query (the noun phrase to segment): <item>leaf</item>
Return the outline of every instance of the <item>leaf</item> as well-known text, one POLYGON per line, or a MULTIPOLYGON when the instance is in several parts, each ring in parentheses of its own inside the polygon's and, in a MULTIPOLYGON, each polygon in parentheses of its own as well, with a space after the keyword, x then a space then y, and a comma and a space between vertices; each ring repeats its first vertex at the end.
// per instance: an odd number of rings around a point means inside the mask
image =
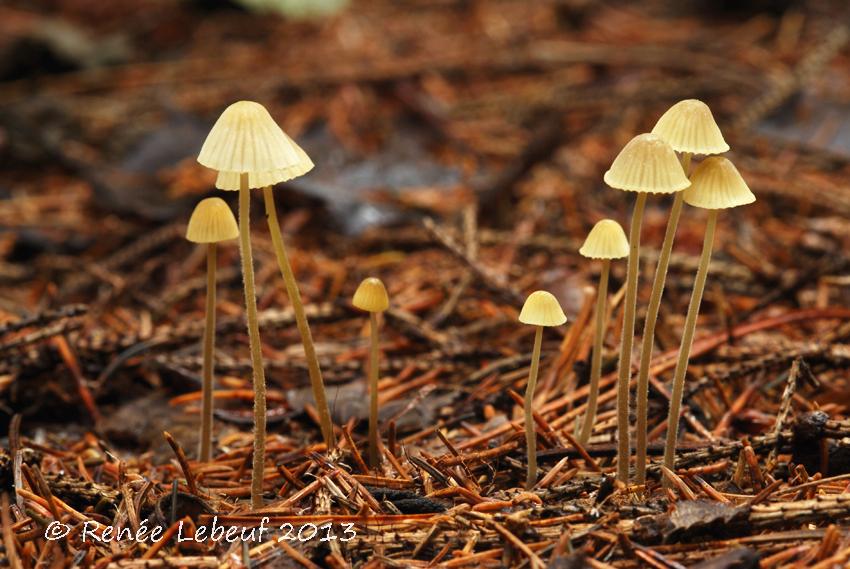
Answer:
POLYGON ((741 520, 749 510, 745 507, 737 507, 715 501, 701 500, 688 500, 677 503, 674 511, 669 517, 668 525, 664 532, 665 542, 674 539, 680 540, 687 536, 698 534, 722 532, 724 527, 741 520))

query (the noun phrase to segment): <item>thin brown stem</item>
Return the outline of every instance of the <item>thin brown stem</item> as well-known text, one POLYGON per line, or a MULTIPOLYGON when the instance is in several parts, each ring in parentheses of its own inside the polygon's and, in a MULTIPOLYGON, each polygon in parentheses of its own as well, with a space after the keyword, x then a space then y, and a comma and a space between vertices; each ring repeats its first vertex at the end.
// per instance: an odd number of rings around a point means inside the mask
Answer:
POLYGON ((591 364, 591 372, 587 405, 587 410, 579 437, 579 441, 582 446, 586 446, 590 438, 595 420, 598 406, 599 382, 601 375, 602 347, 605 333, 605 317, 610 267, 611 259, 604 259, 598 286, 595 313, 595 329, 593 350, 591 364))
POLYGON ((379 359, 378 324, 377 313, 371 311, 370 316, 370 348, 369 371, 370 410, 369 423, 369 448, 368 452, 370 467, 377 468, 380 463, 380 455, 378 441, 378 386, 379 374, 378 357, 379 359))
POLYGON ((641 484, 645 483, 647 451, 648 402, 649 380, 649 370, 653 350, 655 330, 668 269, 674 240, 683 202, 683 192, 678 192, 675 196, 671 209, 664 239, 658 260, 644 327, 640 364, 637 382, 636 462, 636 483, 641 484))
POLYGON ((710 210, 707 221, 703 247, 689 305, 673 380, 664 457, 664 465, 672 471, 674 466, 676 441, 678 437, 679 418, 681 407, 685 377, 694 337, 697 319, 709 269, 718 213, 718 210, 710 210))
POLYGON ((536 484, 537 474, 536 433, 532 410, 532 404, 537 381, 542 341, 542 337, 543 327, 539 325, 536 329, 530 369, 525 396, 524 405, 525 424, 527 448, 528 464, 526 488, 530 489, 536 484))
POLYGON ((622 339, 618 368, 617 399, 617 410, 618 442, 617 465, 618 479, 624 483, 628 483, 629 475, 630 442, 629 425, 629 408, 632 348, 633 344, 638 277, 640 238, 642 221, 647 195, 641 191, 637 196, 632 217, 629 236, 630 250, 628 261, 626 291, 624 302, 624 313, 622 339))
POLYGON ((246 316, 253 372, 254 402, 254 443, 252 465, 251 499, 254 510, 263 506, 263 480, 265 460, 266 422, 266 383, 263 365, 257 311, 253 261, 250 239, 250 190, 248 186, 248 173, 243 173, 240 178, 239 207, 240 250, 241 254, 246 308, 246 316))
MULTIPOLYGON (((636 483, 645 484, 647 460, 649 371, 654 344, 655 330, 673 246, 683 203, 684 191, 676 192, 670 212, 664 239, 659 256, 646 316, 642 341, 642 346, 636 390, 637 408, 636 435, 636 483)), ((690 168, 691 153, 682 153, 681 161, 686 176, 690 168)))
POLYGON ((206 315, 203 343, 202 393, 201 432, 199 447, 199 460, 205 463, 210 461, 212 453, 213 396, 213 358, 215 342, 216 310, 216 280, 217 246, 214 242, 207 245, 207 280, 206 315))
POLYGON ((277 260, 285 285, 287 292, 293 307, 293 311, 304 349, 312 389, 324 441, 329 450, 335 448, 335 437, 322 375, 306 315, 304 310, 299 291, 282 236, 276 210, 273 192, 271 187, 265 187, 263 191, 268 223, 277 260))

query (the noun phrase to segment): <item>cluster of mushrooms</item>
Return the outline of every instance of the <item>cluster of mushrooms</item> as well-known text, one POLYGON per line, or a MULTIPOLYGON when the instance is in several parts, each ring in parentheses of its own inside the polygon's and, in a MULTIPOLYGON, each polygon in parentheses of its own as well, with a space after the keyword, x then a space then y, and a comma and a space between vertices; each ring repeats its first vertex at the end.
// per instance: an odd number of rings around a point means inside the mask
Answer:
MULTIPOLYGON (((629 421, 633 345, 637 294, 641 225, 648 194, 674 194, 668 223, 658 260, 645 322, 636 388, 637 395, 636 448, 636 484, 644 484, 646 479, 649 364, 651 360, 657 319, 676 231, 683 204, 708 210, 703 247, 688 309, 672 385, 663 465, 673 469, 684 383, 699 311, 708 272, 719 210, 753 203, 755 197, 733 164, 727 158, 716 155, 730 150, 708 106, 699 100, 689 99, 675 104, 663 114, 650 133, 640 134, 627 143, 604 176, 604 182, 612 188, 636 193, 628 240, 620 225, 614 220, 602 220, 593 227, 580 251, 583 256, 603 261, 597 301, 588 406, 578 440, 586 445, 591 435, 597 407, 609 267, 611 259, 628 257, 625 288, 623 327, 618 366, 617 391, 617 480, 627 484, 630 478, 631 438, 629 421), (691 172, 692 155, 707 155, 691 172)), ((519 321, 541 327, 561 324, 566 320, 554 296, 540 291, 528 296, 519 321)), ((536 465, 533 426, 529 402, 532 398, 539 357, 539 327, 526 396, 526 424, 529 458, 528 487, 534 484, 536 465)))
MULTIPOLYGON (((254 509, 262 506, 266 429, 266 382, 262 358, 254 279, 254 267, 250 237, 250 190, 262 187, 268 224, 273 246, 287 293, 290 299, 306 357, 311 385, 324 441, 330 451, 334 448, 335 438, 323 380, 310 329, 280 229, 272 186, 302 175, 313 169, 313 163, 305 152, 282 131, 262 105, 249 101, 240 101, 228 107, 213 126, 198 156, 199 163, 218 172, 215 184, 219 189, 239 192, 238 225, 229 206, 219 198, 207 198, 197 205, 189 221, 186 238, 190 241, 208 245, 206 321, 203 343, 201 433, 199 447, 199 460, 210 461, 212 450, 213 393, 213 364, 216 294, 216 243, 239 238, 254 389, 254 446, 253 450, 251 496, 254 509)), ((385 311, 389 304, 386 291, 379 279, 369 278, 362 283, 353 300, 355 306, 371 313, 372 353, 370 370, 372 399, 370 422, 370 460, 377 465, 377 312, 385 311)))
MULTIPOLYGON (((684 380, 711 255, 718 210, 751 203, 755 198, 731 162, 724 157, 708 156, 689 175, 691 155, 716 155, 729 149, 707 106, 698 100, 683 100, 672 107, 661 117, 651 133, 638 135, 625 146, 603 178, 610 187, 637 193, 628 239, 618 222, 608 219, 596 223, 579 252, 587 258, 602 260, 597 296, 588 403, 577 437, 582 446, 589 442, 597 412, 611 260, 628 257, 627 275, 617 389, 618 479, 627 484, 631 451, 629 414, 641 223, 648 194, 674 194, 666 233, 660 253, 645 323, 637 383, 636 482, 644 484, 646 469, 648 378, 658 312, 674 238, 683 203, 709 210, 704 243, 686 320, 673 383, 664 460, 666 467, 673 465, 684 380)), ((202 404, 198 459, 206 463, 212 456, 213 386, 217 243, 239 239, 254 388, 254 437, 251 495, 253 508, 262 506, 266 427, 266 385, 261 350, 249 225, 251 189, 262 188, 271 239, 302 342, 323 437, 328 450, 334 449, 335 438, 322 376, 309 327, 279 225, 272 186, 310 172, 314 165, 305 152, 279 128, 262 104, 241 100, 226 109, 212 128, 197 159, 203 165, 217 171, 216 188, 239 192, 238 223, 227 203, 216 197, 204 199, 197 205, 187 226, 187 240, 207 245, 207 286, 205 330, 203 339, 202 404)), ((544 290, 530 294, 520 312, 519 321, 537 327, 524 405, 528 461, 526 486, 531 489, 537 481, 536 442, 532 405, 539 367, 543 328, 563 325, 567 320, 556 298, 544 290)), ((366 278, 357 289, 351 304, 370 314, 370 352, 368 369, 370 401, 368 458, 371 467, 379 466, 378 401, 378 314, 389 307, 388 293, 380 279, 366 278)))

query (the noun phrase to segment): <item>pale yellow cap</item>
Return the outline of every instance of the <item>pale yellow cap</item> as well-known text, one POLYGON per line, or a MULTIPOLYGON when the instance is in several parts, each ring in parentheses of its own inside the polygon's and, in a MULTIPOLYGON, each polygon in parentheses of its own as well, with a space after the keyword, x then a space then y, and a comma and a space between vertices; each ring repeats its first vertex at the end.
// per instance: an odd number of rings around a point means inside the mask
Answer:
POLYGON ((536 291, 529 295, 524 304, 519 317, 519 321, 526 324, 541 326, 558 326, 565 323, 567 319, 557 299, 550 293, 546 291, 536 291))
POLYGON ((756 200, 755 196, 750 190, 742 177, 731 161, 723 157, 713 156, 705 159, 696 167, 691 175, 692 185, 684 192, 683 199, 689 205, 706 209, 724 209, 752 203, 756 200))
POLYGON ((187 228, 186 236, 187 240, 197 243, 213 243, 235 239, 239 236, 239 229, 231 209, 225 201, 220 198, 212 197, 203 200, 197 204, 190 218, 187 228))
POLYGON ((248 172, 270 172, 278 170, 308 171, 314 166, 302 149, 283 132, 264 107, 258 103, 249 101, 239 101, 229 106, 221 115, 206 138, 198 157, 198 162, 214 170, 239 173, 248 172))
POLYGON ((688 187, 690 184, 672 147, 659 137, 649 133, 644 133, 633 138, 620 152, 604 176, 604 181, 613 188, 629 191, 655 193, 674 193, 688 187))
POLYGON ((388 309, 389 305, 388 294, 384 285, 380 279, 372 277, 363 280, 358 287, 354 295, 352 302, 353 306, 362 310, 370 312, 382 312, 388 309))
POLYGON ((708 155, 722 153, 729 150, 729 146, 724 139, 719 127, 716 123, 710 109, 704 102, 694 99, 687 99, 676 103, 662 115, 652 130, 652 134, 657 135, 670 144, 674 151, 708 155))
POLYGON ((579 252, 582 256, 593 259, 617 259, 629 256, 630 250, 628 240, 623 229, 619 223, 610 219, 605 219, 596 223, 588 235, 579 252))

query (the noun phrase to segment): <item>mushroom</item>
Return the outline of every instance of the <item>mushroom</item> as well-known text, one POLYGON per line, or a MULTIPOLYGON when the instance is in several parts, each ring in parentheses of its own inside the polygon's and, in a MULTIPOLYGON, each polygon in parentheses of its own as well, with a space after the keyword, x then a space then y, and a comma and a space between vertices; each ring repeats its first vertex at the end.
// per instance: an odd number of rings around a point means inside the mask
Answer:
MULTIPOLYGON (((683 192, 677 192, 670 211, 664 239, 659 255, 649 303, 645 320, 636 391, 637 408, 636 435, 636 483, 641 484, 645 483, 647 454, 649 370, 653 351, 655 329, 673 245, 683 202, 683 192)), ((712 155, 728 151, 729 147, 714 119, 709 107, 701 101, 693 99, 677 102, 661 116, 652 131, 668 143, 679 154, 685 175, 689 173, 692 154, 712 155)))
MULTIPOLYGON (((266 387, 261 350, 254 281, 254 271, 250 240, 250 188, 272 183, 307 171, 313 166, 305 154, 280 128, 262 105, 249 101, 239 101, 226 108, 211 130, 198 156, 198 163, 220 172, 216 187, 239 191, 239 229, 246 308, 246 316, 251 354, 254 386, 254 450, 253 454, 251 495, 253 508, 262 507, 262 489, 265 458, 266 416, 266 387)), ((323 432, 329 445, 333 443, 329 415, 322 385, 321 396, 315 398, 322 422, 323 432)), ((306 324, 300 304, 288 288, 303 341, 306 324)), ((315 395, 317 391, 311 355, 304 341, 315 395)), ((280 260, 280 248, 275 242, 275 248, 280 260)), ((273 242, 276 234, 272 231, 273 242)))
POLYGON ((597 299, 595 310, 595 331, 591 365, 591 371, 587 409, 583 424, 579 437, 579 441, 582 445, 586 445, 590 437, 597 413, 599 382, 601 373, 601 354, 605 328, 604 323, 604 316, 606 311, 608 283, 611 260, 627 257, 630 251, 628 241, 622 228, 618 222, 610 219, 605 219, 596 223, 588 235, 579 252, 582 256, 592 259, 602 259, 601 273, 598 286, 597 299))
POLYGON ((542 340, 543 328, 562 325, 567 320, 557 299, 550 293, 546 291, 537 291, 529 295, 524 304, 518 319, 522 323, 537 326, 535 336, 529 375, 524 402, 525 425, 527 446, 528 464, 526 488, 530 489, 534 486, 537 477, 536 434, 532 412, 532 403, 537 380, 542 340))
POLYGON ((703 246, 685 322, 679 353, 673 379, 664 456, 664 465, 668 468, 673 469, 685 375, 693 342, 696 324, 709 267, 718 214, 719 210, 735 207, 751 203, 756 199, 735 167, 727 158, 713 156, 706 159, 697 166, 691 176, 692 185, 684 192, 684 201, 689 205, 709 210, 704 237, 703 246))
POLYGON ((213 356, 215 341, 215 331, 217 243, 239 238, 239 230, 231 209, 222 199, 214 197, 205 199, 197 204, 189 220, 186 235, 186 239, 192 242, 207 245, 207 289, 203 343, 201 435, 199 441, 199 461, 210 462, 212 451, 213 396, 213 356))
POLYGON ((378 332, 378 321, 377 314, 386 311, 389 306, 388 294, 384 285, 379 278, 366 278, 359 285, 353 297, 352 303, 356 308, 370 313, 370 349, 369 372, 370 409, 369 422, 369 449, 368 453, 370 466, 374 468, 379 467, 378 436, 378 384, 379 374, 378 359, 379 355, 378 332))
MULTIPOLYGON (((285 166, 270 170, 249 172, 248 186, 254 189, 262 186, 268 224, 277 261, 288 295, 292 304, 296 323, 305 353, 312 390, 320 422, 323 438, 329 449, 335 447, 335 438, 324 384, 309 325, 280 228, 272 187, 276 184, 298 177, 310 171, 314 166, 313 162, 302 148, 280 129, 261 105, 264 117, 262 121, 270 123, 267 127, 280 135, 279 150, 285 158, 285 166)), ((220 171, 215 184, 220 190, 239 190, 239 172, 220 171)))
POLYGON ((630 251, 628 261, 622 340, 618 369, 617 397, 618 431, 618 480, 628 483, 630 446, 629 435, 629 390, 637 290, 640 236, 643 213, 648 193, 675 193, 691 185, 670 145, 654 134, 646 133, 634 137, 620 152, 604 176, 604 181, 613 188, 637 193, 629 234, 630 251))

